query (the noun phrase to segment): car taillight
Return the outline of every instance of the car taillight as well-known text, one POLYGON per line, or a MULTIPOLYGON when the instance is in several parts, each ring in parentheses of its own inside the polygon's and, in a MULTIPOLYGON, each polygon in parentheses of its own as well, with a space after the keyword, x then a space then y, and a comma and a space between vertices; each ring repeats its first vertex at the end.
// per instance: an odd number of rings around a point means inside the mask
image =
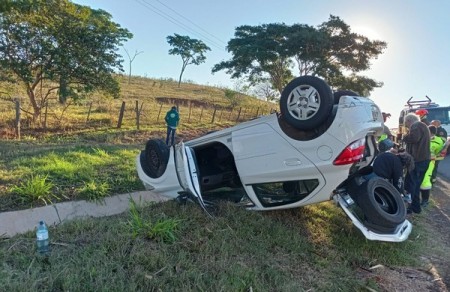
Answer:
POLYGON ((351 164, 355 162, 360 160, 363 156, 364 155, 365 143, 365 138, 361 139, 353 142, 346 147, 338 156, 333 162, 334 165, 342 165, 351 164))

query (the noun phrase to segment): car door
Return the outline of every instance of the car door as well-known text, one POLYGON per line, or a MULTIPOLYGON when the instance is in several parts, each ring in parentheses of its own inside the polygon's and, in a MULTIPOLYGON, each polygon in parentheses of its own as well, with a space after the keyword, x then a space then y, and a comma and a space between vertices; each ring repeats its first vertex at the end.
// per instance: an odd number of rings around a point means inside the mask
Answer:
POLYGON ((200 187, 198 170, 194 150, 185 145, 182 141, 175 146, 175 166, 177 175, 180 185, 184 190, 186 196, 197 203, 209 214, 207 207, 202 197, 200 187))

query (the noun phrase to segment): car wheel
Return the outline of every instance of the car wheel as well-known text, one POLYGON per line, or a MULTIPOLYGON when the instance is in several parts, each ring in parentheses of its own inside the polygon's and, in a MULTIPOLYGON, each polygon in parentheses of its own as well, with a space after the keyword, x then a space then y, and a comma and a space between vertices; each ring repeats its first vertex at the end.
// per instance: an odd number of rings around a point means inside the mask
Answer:
POLYGON ((338 104, 341 97, 344 96, 360 96, 359 94, 353 91, 349 90, 340 90, 333 93, 334 103, 334 104, 338 104))
POLYGON ((319 78, 311 76, 302 76, 292 80, 284 89, 281 95, 280 102, 280 110, 282 118, 291 126, 299 130, 307 131, 316 128, 325 122, 330 114, 333 106, 333 95, 331 90, 326 82, 319 78))
POLYGON ((367 220, 368 221, 376 225, 384 227, 395 227, 406 220, 406 208, 400 194, 394 186, 384 179, 375 177, 363 183, 360 187, 361 192, 359 196, 358 203, 367 220))
POLYGON ((169 157, 169 147, 162 140, 150 139, 146 144, 145 150, 141 152, 140 156, 140 160, 142 168, 145 173, 152 178, 159 178, 163 174, 166 169, 168 163, 169 157))

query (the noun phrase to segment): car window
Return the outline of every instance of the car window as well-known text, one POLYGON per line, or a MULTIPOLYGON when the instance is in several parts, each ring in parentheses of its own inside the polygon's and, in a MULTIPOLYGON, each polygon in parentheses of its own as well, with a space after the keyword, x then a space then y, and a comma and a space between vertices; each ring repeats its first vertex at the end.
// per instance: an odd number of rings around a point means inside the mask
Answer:
POLYGON ((441 122, 441 123, 445 124, 449 123, 449 115, 450 109, 448 108, 437 108, 433 109, 429 109, 428 112, 428 120, 440 120, 441 122))
POLYGON ((307 197, 319 184, 318 179, 311 179, 309 180, 290 181, 280 182, 274 182, 268 183, 256 184, 252 186, 259 200, 264 207, 285 205, 293 203, 301 200, 307 197))

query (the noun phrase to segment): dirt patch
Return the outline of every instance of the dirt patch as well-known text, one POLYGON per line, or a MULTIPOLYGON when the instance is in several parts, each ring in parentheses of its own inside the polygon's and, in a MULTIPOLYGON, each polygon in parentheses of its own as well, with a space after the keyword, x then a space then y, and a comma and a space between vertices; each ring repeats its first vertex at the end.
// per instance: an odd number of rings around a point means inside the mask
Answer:
POLYGON ((372 280, 377 283, 380 291, 449 291, 450 283, 450 182, 439 177, 438 180, 432 191, 432 199, 433 203, 419 216, 412 216, 408 218, 413 224, 420 220, 423 225, 427 228, 431 235, 427 237, 428 247, 427 252, 420 259, 422 263, 421 267, 416 268, 410 267, 388 267, 380 265, 372 267, 369 269, 360 271, 361 277, 372 280))

